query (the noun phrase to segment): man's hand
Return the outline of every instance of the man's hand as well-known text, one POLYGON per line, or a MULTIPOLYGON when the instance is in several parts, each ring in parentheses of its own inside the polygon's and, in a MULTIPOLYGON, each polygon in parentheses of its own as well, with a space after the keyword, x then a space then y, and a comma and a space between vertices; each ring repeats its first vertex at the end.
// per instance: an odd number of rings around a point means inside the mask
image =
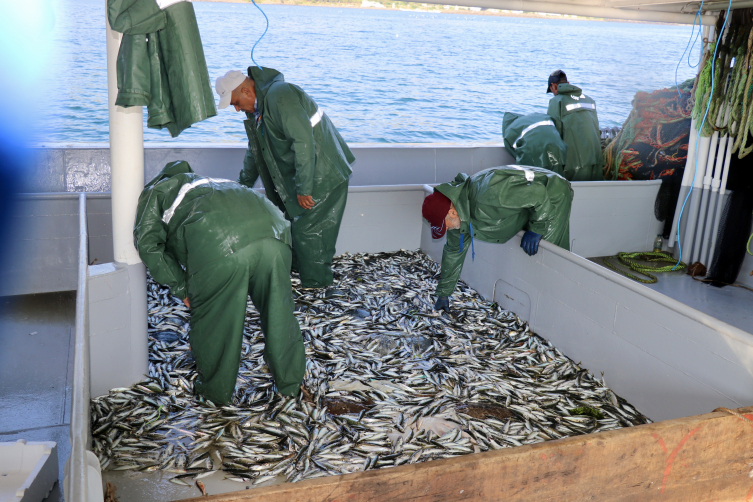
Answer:
POLYGON ((543 235, 528 231, 527 230, 521 240, 521 246, 525 252, 531 256, 535 255, 538 250, 539 243, 543 235))
POLYGON ((305 196, 297 195, 297 197, 299 205, 305 209, 311 209, 314 207, 315 203, 312 197, 313 196, 305 196))
POLYGON ((449 297, 444 296, 446 297, 439 296, 441 297, 438 297, 437 301, 434 306, 434 310, 439 311, 439 310, 443 310, 448 313, 450 312, 449 303, 449 297))
POLYGON ((190 309, 191 308, 190 301, 188 297, 187 296, 184 300, 183 298, 183 302, 186 306, 186 307, 190 309))

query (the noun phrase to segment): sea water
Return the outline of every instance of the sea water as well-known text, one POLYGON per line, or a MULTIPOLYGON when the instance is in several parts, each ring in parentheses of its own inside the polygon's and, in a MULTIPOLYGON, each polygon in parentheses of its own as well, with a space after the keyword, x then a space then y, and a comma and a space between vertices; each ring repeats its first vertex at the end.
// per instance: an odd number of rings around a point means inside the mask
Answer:
MULTIPOLYGON (((412 143, 501 141, 502 118, 505 111, 520 113, 546 112, 550 94, 546 94, 547 76, 555 69, 564 69, 571 82, 595 100, 601 127, 620 125, 626 120, 635 93, 674 86, 675 68, 691 34, 691 26, 619 22, 606 22, 557 18, 529 18, 455 13, 454 9, 440 13, 389 10, 261 4, 270 21, 269 31, 254 51, 257 63, 282 71, 286 80, 303 88, 328 115, 348 142, 412 143)), ((108 142, 108 126, 104 0, 60 0, 55 2, 54 59, 38 103, 45 111, 34 139, 41 142, 108 142)), ((251 48, 265 27, 264 16, 251 4, 194 2, 211 81, 231 69, 245 70, 251 63, 251 48)), ((146 142, 244 142, 243 114, 228 108, 171 139, 167 131, 145 129, 146 142)), ((687 64, 687 56, 679 66, 678 82, 694 76, 696 71, 687 64)), ((690 62, 697 63, 700 44, 696 44, 690 62)))

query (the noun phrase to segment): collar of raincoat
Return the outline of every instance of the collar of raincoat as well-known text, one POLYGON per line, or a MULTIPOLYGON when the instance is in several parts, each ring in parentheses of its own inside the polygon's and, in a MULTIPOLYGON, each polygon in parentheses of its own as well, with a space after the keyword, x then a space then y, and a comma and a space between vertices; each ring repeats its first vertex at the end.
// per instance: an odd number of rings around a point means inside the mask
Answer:
POLYGON ((562 83, 558 85, 558 94, 573 95, 573 94, 578 95, 582 93, 582 90, 578 87, 568 83, 562 83))
POLYGON ((175 161, 167 164, 158 175, 145 186, 146 190, 162 180, 179 174, 194 173, 187 161, 175 161))
POLYGON ((471 181, 469 176, 464 173, 459 173, 456 177, 454 181, 442 184, 436 187, 435 190, 440 192, 450 199, 454 206, 462 223, 466 224, 470 222, 470 206, 469 199, 470 185, 471 181))
POLYGON ((257 110, 262 113, 264 107, 265 97, 272 84, 276 82, 284 82, 284 75, 280 72, 274 69, 265 67, 260 68, 256 66, 252 66, 248 68, 248 75, 254 82, 256 97, 258 105, 257 110))

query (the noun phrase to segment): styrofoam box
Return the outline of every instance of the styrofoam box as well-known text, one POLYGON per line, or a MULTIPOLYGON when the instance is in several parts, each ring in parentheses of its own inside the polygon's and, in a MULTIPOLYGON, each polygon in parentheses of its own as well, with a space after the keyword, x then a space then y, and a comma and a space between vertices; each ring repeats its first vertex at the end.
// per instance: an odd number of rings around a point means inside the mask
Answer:
POLYGON ((31 442, 21 439, 16 442, 0 442, 0 502, 40 502, 48 495, 58 478, 58 465, 57 448, 55 442, 31 442))

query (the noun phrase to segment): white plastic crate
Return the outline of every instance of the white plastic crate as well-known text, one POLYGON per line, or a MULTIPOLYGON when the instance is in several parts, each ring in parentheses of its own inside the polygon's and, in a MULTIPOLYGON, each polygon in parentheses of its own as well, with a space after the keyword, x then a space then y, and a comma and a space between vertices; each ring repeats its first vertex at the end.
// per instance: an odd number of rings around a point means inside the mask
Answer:
POLYGON ((39 502, 46 498, 58 478, 58 465, 57 448, 55 442, 30 442, 22 439, 15 442, 0 442, 0 502, 39 502))

